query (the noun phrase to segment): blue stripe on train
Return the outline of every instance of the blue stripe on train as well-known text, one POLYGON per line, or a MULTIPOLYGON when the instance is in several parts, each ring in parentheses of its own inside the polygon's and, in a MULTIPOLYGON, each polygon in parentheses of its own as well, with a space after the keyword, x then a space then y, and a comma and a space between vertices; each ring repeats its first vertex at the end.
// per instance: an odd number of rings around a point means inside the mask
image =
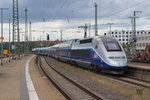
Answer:
MULTIPOLYGON (((60 50, 56 50, 56 52, 57 56, 66 58, 70 58, 76 60, 78 60, 91 63, 95 65, 98 65, 99 67, 106 68, 113 68, 117 69, 122 68, 127 68, 127 66, 118 66, 120 67, 116 66, 118 67, 110 65, 103 61, 96 53, 92 48, 88 48, 86 49, 81 49, 84 50, 90 50, 90 58, 82 57, 78 57, 72 56, 70 55, 71 51, 71 49, 61 49, 61 53, 60 55, 60 50), (94 58, 94 54, 96 54, 96 58, 94 58)), ((80 50, 78 49, 73 49, 76 50, 80 50)))

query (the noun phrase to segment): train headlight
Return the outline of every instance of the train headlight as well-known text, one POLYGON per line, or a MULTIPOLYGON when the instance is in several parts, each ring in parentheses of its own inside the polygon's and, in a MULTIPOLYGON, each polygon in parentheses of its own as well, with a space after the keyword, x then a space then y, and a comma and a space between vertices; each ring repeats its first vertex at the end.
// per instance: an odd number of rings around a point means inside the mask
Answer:
POLYGON ((96 53, 94 53, 94 59, 98 58, 97 57, 96 53))

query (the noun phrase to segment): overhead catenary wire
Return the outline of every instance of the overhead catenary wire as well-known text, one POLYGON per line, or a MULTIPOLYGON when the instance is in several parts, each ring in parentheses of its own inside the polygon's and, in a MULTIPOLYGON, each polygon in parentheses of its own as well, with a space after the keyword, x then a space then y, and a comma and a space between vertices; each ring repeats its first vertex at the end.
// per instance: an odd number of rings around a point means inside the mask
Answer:
POLYGON ((53 20, 57 18, 57 17, 60 13, 60 12, 64 6, 66 4, 67 0, 65 0, 61 5, 57 12, 56 13, 56 14, 53 19, 53 20))
POLYGON ((137 6, 139 6, 140 3, 140 5, 146 2, 143 2, 147 0, 143 0, 139 2, 132 5, 131 6, 124 9, 122 9, 112 13, 110 16, 105 17, 105 19, 107 19, 113 16, 124 12, 125 11, 137 6))

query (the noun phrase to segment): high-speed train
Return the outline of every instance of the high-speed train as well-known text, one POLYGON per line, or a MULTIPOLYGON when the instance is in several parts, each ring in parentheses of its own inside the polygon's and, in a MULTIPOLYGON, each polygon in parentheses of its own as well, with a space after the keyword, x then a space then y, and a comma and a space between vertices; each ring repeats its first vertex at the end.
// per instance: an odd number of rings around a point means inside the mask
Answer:
POLYGON ((99 70, 104 73, 117 74, 123 74, 127 68, 127 58, 123 48, 117 40, 111 37, 107 36, 95 36, 95 37, 83 39, 76 39, 67 41, 50 47, 40 48, 33 49, 32 52, 35 54, 40 54, 50 56, 60 60, 63 61, 74 64, 84 67, 96 70, 98 71, 99 70))

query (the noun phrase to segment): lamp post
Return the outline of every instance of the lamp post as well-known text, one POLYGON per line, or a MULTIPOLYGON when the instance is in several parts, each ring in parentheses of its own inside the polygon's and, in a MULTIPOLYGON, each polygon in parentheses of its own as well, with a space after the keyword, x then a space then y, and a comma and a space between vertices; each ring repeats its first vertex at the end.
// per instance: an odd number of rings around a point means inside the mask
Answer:
POLYGON ((11 35, 10 28, 10 18, 9 20, 9 63, 10 61, 10 46, 11 48, 10 41, 10 33, 11 35))

